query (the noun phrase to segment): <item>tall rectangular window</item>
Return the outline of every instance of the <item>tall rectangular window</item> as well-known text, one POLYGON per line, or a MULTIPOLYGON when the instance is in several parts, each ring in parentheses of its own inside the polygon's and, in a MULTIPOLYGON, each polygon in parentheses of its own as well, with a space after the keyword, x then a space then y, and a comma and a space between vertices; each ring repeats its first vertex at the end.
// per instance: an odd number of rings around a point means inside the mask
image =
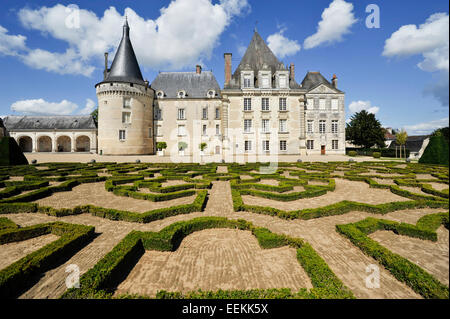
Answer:
POLYGON ((124 130, 119 130, 119 140, 121 140, 121 141, 126 139, 126 131, 124 130))
POLYGON ((185 120, 185 109, 181 108, 179 109, 178 110, 178 120, 185 120))
POLYGON ((331 102, 331 109, 334 110, 338 110, 338 99, 332 99, 331 102))
POLYGON ((286 76, 284 75, 280 75, 279 78, 279 88, 286 88, 287 86, 286 76))
POLYGON ((251 102, 251 98, 244 98, 244 111, 251 111, 252 107, 251 102))
POLYGON ((324 134, 326 130, 326 121, 324 120, 320 120, 319 123, 319 133, 324 134))
POLYGON ((152 138, 153 134, 152 134, 153 132, 153 128, 149 128, 149 136, 147 137, 152 138))
POLYGON ((285 140, 281 140, 279 141, 280 145, 280 151, 286 151, 287 149, 287 141, 285 140))
POLYGON ((244 143, 244 148, 245 152, 251 151, 252 149, 252 141, 246 140, 244 143))
POLYGON ((262 111, 269 111, 269 98, 262 98, 262 111))
POLYGON ((203 125, 202 128, 202 135, 205 136, 207 135, 207 125, 203 125))
POLYGON ((251 76, 249 75, 244 75, 244 88, 250 88, 251 86, 251 76))
POLYGON ((284 133, 288 132, 287 131, 287 120, 285 119, 280 119, 279 122, 279 132, 284 133))
POLYGON ((122 115, 122 123, 126 124, 130 124, 131 122, 131 113, 129 112, 123 112, 122 115))
POLYGON ((338 133, 338 120, 332 120, 332 125, 331 130, 332 128, 332 133, 338 133))
POLYGON ((157 125, 156 127, 155 125, 155 135, 158 136, 162 136, 162 129, 161 125, 157 125))
POLYGON ((319 99, 319 109, 321 110, 325 110, 326 108, 326 100, 324 99, 319 99))
POLYGON ((162 120, 162 112, 160 108, 159 107, 155 107, 154 110, 154 119, 157 120, 162 120))
POLYGON ((286 111, 287 103, 287 99, 285 98, 280 98, 279 101, 279 110, 282 111, 286 111))
POLYGON ((307 140, 307 149, 309 150, 313 150, 314 148, 314 140, 307 140))
POLYGON ((269 82, 269 76, 265 75, 266 76, 262 76, 262 86, 260 87, 264 88, 268 88, 270 87, 269 82))
POLYGON ((131 98, 123 98, 123 108, 131 108, 131 98))
POLYGON ((216 135, 220 135, 220 126, 218 123, 216 126, 216 135))
POLYGON ((314 100, 312 99, 307 99, 306 102, 306 108, 307 110, 311 110, 314 109, 314 100))
POLYGON ((202 119, 204 120, 208 119, 208 108, 204 107, 202 110, 202 119))
POLYGON ((215 119, 220 119, 220 110, 221 109, 217 108, 215 110, 215 119))
POLYGON ((184 136, 186 135, 185 126, 183 125, 179 125, 178 128, 178 136, 184 136))
POLYGON ((307 133, 314 133, 314 121, 312 120, 308 120, 307 123, 307 133))
POLYGON ((333 150, 337 150, 338 148, 338 140, 332 140, 332 148, 333 150))
POLYGON ((244 132, 246 133, 250 133, 252 130, 252 120, 250 119, 245 119, 244 122, 244 132))
POLYGON ((263 119, 262 122, 262 131, 263 133, 267 133, 270 132, 270 121, 267 119, 263 119))
POLYGON ((263 151, 267 152, 270 151, 270 145, 269 140, 263 140, 262 143, 263 151))

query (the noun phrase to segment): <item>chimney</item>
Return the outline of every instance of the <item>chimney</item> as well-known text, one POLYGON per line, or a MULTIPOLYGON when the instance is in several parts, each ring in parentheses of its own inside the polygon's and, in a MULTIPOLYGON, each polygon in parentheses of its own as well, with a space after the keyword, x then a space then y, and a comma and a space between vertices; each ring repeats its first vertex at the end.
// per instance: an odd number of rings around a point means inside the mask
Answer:
POLYGON ((295 65, 292 63, 291 63, 289 68, 290 74, 289 76, 291 80, 295 81, 295 65))
POLYGON ((231 57, 232 59, 232 54, 230 53, 226 53, 224 54, 225 64, 225 82, 224 86, 228 86, 229 85, 231 81, 232 64, 231 57))
POLYGON ((337 78, 336 74, 333 74, 333 77, 331 81, 334 88, 337 88, 337 78))
POLYGON ((106 79, 108 72, 108 53, 106 52, 104 53, 105 59, 105 63, 104 76, 104 80, 106 79))
POLYGON ((201 74, 202 70, 202 67, 200 65, 196 65, 196 72, 197 74, 201 74))

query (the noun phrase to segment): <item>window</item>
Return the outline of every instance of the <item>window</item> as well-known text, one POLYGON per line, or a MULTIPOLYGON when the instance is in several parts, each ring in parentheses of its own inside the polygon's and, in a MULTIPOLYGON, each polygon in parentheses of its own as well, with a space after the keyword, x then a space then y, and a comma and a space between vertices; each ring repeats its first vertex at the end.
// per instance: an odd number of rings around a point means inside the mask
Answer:
POLYGON ((284 75, 280 75, 279 78, 279 88, 285 88, 287 87, 286 82, 286 76, 284 75))
POLYGON ((162 120, 162 111, 159 107, 155 107, 154 118, 156 120, 162 120))
POLYGON ((250 119, 245 119, 244 122, 244 132, 246 133, 250 133, 252 130, 252 120, 250 119))
POLYGON ((262 131, 263 133, 267 133, 270 132, 270 121, 267 119, 263 119, 262 122, 262 131))
POLYGON ((252 149, 252 141, 247 140, 247 141, 244 142, 244 148, 245 152, 251 151, 252 149))
POLYGON ((215 91, 213 90, 209 90, 208 93, 208 97, 213 98, 215 95, 215 91))
POLYGON ((123 108, 131 108, 131 98, 124 98, 123 101, 123 108))
POLYGON ((153 129, 151 128, 149 128, 149 138, 152 138, 153 129))
POLYGON ((331 130, 332 128, 332 133, 338 133, 338 120, 332 120, 332 125, 331 130))
POLYGON ((325 110, 326 108, 326 100, 324 99, 320 99, 319 102, 319 109, 321 110, 325 110))
POLYGON ((319 133, 324 134, 325 132, 325 128, 326 124, 325 123, 326 121, 324 120, 320 120, 319 123, 319 133))
POLYGON ((280 98, 279 101, 279 110, 282 111, 286 111, 287 99, 285 98, 280 98))
POLYGON ((161 125, 157 125, 155 128, 155 135, 158 136, 162 136, 162 134, 161 125))
POLYGON ((215 119, 220 119, 220 110, 221 109, 217 108, 215 110, 215 119))
POLYGON ((307 140, 307 149, 309 150, 313 150, 314 148, 314 140, 307 140))
POLYGON ((280 151, 286 151, 287 149, 287 141, 285 140, 281 140, 279 141, 280 145, 280 151))
POLYGON ((262 84, 261 82, 262 86, 260 87, 264 88, 268 88, 270 87, 269 84, 269 78, 266 74, 265 76, 262 76, 262 82, 261 80, 262 84))
POLYGON ((307 133, 313 133, 314 131, 314 121, 312 120, 308 120, 307 123, 307 133))
POLYGON ((337 150, 338 148, 338 140, 332 140, 332 148, 333 150, 337 150))
POLYGON ((269 111, 269 98, 262 98, 262 111, 269 111))
POLYGON ((204 120, 208 119, 208 110, 206 107, 202 109, 202 119, 204 120))
POLYGON ((119 130, 119 140, 123 141, 124 140, 126 139, 126 131, 124 130, 119 130))
POLYGON ((184 120, 185 118, 185 109, 178 109, 178 120, 184 120))
POLYGON ((186 134, 185 130, 185 126, 183 125, 179 125, 178 128, 178 136, 185 136, 186 134))
POLYGON ((287 132, 287 120, 285 119, 280 119, 279 122, 279 132, 283 132, 283 133, 287 132))
POLYGON ((244 111, 251 111, 251 98, 244 98, 244 111))
POLYGON ((334 110, 338 110, 338 99, 332 99, 331 102, 331 109, 334 110))
POLYGON ((250 88, 251 86, 251 76, 249 75, 245 75, 244 78, 244 88, 250 88))
POLYGON ((220 147, 218 144, 215 148, 215 154, 218 155, 220 154, 220 147))
POLYGON ((202 135, 205 136, 207 135, 207 125, 203 125, 202 128, 202 135))
POLYGON ((123 112, 122 115, 122 123, 127 124, 131 123, 131 113, 129 112, 123 112))
POLYGON ((307 99, 306 102, 306 109, 309 110, 313 109, 314 107, 314 100, 312 99, 307 99))
POLYGON ((178 98, 184 98, 186 94, 185 93, 184 91, 179 91, 178 94, 178 98))
POLYGON ((162 91, 158 91, 157 94, 157 98, 163 98, 164 96, 164 92, 162 91))
POLYGON ((270 147, 269 140, 264 140, 262 141, 263 151, 267 152, 270 151, 270 147))
POLYGON ((220 135, 220 126, 218 123, 216 126, 216 135, 220 135))

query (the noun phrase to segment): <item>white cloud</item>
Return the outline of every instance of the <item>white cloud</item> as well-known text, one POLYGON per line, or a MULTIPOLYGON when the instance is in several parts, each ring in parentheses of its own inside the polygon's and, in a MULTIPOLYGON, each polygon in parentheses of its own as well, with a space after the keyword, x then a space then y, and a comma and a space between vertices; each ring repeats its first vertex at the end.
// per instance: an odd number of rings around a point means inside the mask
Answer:
POLYGON ((30 99, 28 100, 22 100, 15 102, 11 105, 11 110, 22 113, 26 115, 69 115, 78 108, 78 105, 70 101, 64 100, 58 103, 45 101, 44 99, 30 99))
POLYGON ((237 48, 238 53, 241 57, 244 56, 245 53, 247 49, 248 48, 244 45, 238 45, 237 48))
POLYGON ((329 7, 324 10, 322 14, 322 20, 319 22, 316 33, 306 38, 303 45, 305 49, 310 49, 318 46, 322 44, 329 44, 342 41, 344 35, 349 33, 352 25, 357 22, 353 12, 353 4, 346 2, 343 0, 334 0, 329 7))
POLYGON ((8 30, 3 27, 0 24, 0 54, 9 55, 17 55, 19 51, 26 49, 26 44, 25 46, 26 38, 27 37, 20 35, 8 35, 8 30))
POLYGON ((436 129, 449 126, 449 119, 448 117, 440 119, 421 123, 414 125, 405 126, 405 130, 411 135, 424 135, 432 133, 436 129))
POLYGON ((417 29, 416 25, 405 25, 401 27, 390 36, 385 42, 383 55, 388 57, 397 56, 407 56, 419 54, 423 54, 424 60, 418 64, 419 68, 425 71, 431 72, 436 71, 449 71, 449 15, 445 13, 437 13, 432 15, 422 24, 417 29))
POLYGON ((93 100, 88 98, 87 100, 86 98, 86 104, 84 108, 80 111, 80 114, 87 115, 91 114, 94 110, 96 108, 96 104, 93 100))
POLYGON ((281 58, 281 59, 287 56, 291 56, 295 54, 300 51, 301 47, 296 40, 291 40, 287 38, 283 35, 285 29, 282 29, 278 32, 268 36, 267 41, 269 47, 277 57, 281 58))
MULTIPOLYGON (((223 0, 214 5, 211 0, 172 0, 168 6, 160 9, 160 16, 154 20, 143 18, 130 8, 126 8, 122 16, 113 6, 104 11, 103 16, 97 16, 94 12, 83 9, 78 9, 74 11, 73 6, 66 6, 59 4, 52 7, 42 7, 38 9, 23 8, 19 12, 18 17, 25 28, 41 31, 44 36, 49 36, 67 43, 68 47, 64 53, 51 52, 42 48, 31 50, 21 56, 23 62, 32 67, 62 74, 81 74, 89 77, 94 70, 94 65, 100 65, 104 52, 114 53, 120 41, 125 14, 127 15, 131 31, 130 36, 139 62, 142 67, 177 69, 201 63, 205 59, 210 59, 213 50, 218 43, 220 36, 235 16, 240 16, 250 11, 250 6, 247 0, 223 0), (75 13, 77 18, 71 19, 75 13)), ((0 48, 4 45, 6 32, 0 29, 0 48)), ((12 36, 17 38, 17 42, 25 47, 25 39, 20 36, 12 36)))
POLYGON ((375 106, 372 106, 370 101, 364 101, 358 100, 360 101, 354 101, 349 104, 349 111, 350 109, 351 113, 355 113, 365 110, 369 113, 375 114, 379 111, 379 107, 375 106))

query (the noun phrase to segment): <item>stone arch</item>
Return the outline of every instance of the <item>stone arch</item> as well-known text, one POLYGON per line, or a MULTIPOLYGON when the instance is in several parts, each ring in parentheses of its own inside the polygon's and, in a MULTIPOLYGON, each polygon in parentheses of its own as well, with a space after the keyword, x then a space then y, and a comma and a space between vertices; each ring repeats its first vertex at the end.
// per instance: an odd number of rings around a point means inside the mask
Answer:
POLYGON ((18 138, 18 143, 23 152, 32 152, 32 148, 33 142, 31 137, 27 136, 22 136, 18 138))
POLYGON ((57 152, 71 152, 71 146, 72 142, 70 137, 68 136, 62 135, 64 136, 59 136, 57 139, 57 152))
POLYGON ((89 152, 90 150, 90 139, 89 137, 85 135, 81 135, 76 138, 76 152, 89 152))
POLYGON ((37 151, 40 152, 52 152, 52 139, 48 136, 44 135, 37 138, 37 151))

